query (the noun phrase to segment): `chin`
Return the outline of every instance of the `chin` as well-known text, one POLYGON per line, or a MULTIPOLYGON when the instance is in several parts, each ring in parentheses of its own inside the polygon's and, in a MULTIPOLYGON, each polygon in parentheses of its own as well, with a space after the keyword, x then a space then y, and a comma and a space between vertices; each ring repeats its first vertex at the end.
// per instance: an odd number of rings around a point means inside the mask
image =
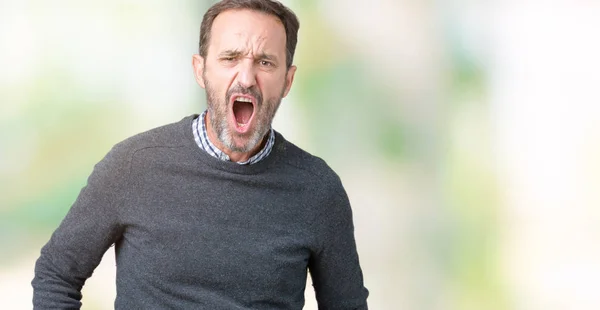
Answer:
POLYGON ((220 139, 224 146, 228 148, 232 151, 240 153, 246 153, 250 152, 255 149, 258 144, 262 141, 262 137, 259 133, 254 131, 255 132, 249 132, 248 135, 231 135, 231 132, 224 132, 220 139))

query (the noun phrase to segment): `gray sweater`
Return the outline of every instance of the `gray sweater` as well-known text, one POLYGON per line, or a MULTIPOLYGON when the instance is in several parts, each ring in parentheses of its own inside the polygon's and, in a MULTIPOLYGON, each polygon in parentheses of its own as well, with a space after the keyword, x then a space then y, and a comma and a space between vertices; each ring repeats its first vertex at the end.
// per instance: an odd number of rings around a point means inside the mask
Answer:
POLYGON ((253 165, 241 165, 216 159, 199 149, 194 140, 191 128, 194 115, 180 121, 139 134, 116 145, 96 166, 74 204, 42 250, 35 267, 33 304, 35 309, 81 307, 81 289, 109 248, 114 245, 117 267, 115 309, 302 309, 308 268, 313 279, 316 296, 320 309, 367 309, 368 290, 364 286, 355 244, 351 206, 339 178, 324 161, 305 152, 286 140, 278 132, 272 153, 264 160, 253 165))

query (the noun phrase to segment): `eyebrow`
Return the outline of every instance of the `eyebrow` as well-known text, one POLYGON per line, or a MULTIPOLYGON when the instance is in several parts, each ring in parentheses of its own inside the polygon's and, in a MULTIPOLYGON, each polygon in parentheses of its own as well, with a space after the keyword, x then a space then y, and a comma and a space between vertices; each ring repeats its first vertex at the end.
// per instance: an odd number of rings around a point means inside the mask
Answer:
MULTIPOLYGON (((245 53, 243 51, 235 49, 235 50, 229 49, 231 50, 226 50, 220 53, 219 52, 219 57, 231 57, 236 58, 241 56, 245 53)), ((275 55, 264 53, 266 52, 262 52, 257 54, 257 58, 256 56, 255 59, 262 59, 266 60, 277 61, 277 57, 275 55)))
POLYGON ((261 59, 276 61, 277 59, 278 58, 274 55, 269 54, 262 52, 257 55, 258 57, 256 58, 261 59))
POLYGON ((242 55, 242 51, 238 50, 226 50, 220 53, 219 52, 219 57, 232 57, 236 58, 242 55))

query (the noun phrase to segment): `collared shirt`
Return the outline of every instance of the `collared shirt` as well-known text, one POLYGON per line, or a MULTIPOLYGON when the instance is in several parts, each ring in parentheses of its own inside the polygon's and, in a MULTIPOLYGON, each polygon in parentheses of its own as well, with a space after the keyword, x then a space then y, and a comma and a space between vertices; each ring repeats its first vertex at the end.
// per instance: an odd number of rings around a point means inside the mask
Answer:
MULTIPOLYGON (((199 117, 193 120, 192 127, 195 140, 198 146, 212 156, 224 161, 230 161, 230 157, 218 148, 209 140, 206 125, 205 117, 207 113, 206 109, 199 117)), ((268 139, 263 149, 246 161, 237 163, 241 165, 254 164, 266 158, 270 153, 273 147, 275 139, 275 134, 272 128, 269 131, 268 139)))

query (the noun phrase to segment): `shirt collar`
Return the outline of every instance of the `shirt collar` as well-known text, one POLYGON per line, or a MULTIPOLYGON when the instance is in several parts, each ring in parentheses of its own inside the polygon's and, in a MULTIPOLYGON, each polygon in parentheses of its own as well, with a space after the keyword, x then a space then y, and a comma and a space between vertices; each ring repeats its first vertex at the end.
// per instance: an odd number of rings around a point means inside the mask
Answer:
MULTIPOLYGON (((214 157, 224 161, 230 161, 230 157, 218 148, 209 140, 206 125, 205 117, 207 113, 206 109, 202 114, 193 121, 192 128, 196 144, 203 150, 214 157)), ((275 139, 274 129, 270 128, 268 136, 268 140, 263 149, 246 161, 237 163, 241 165, 247 165, 256 163, 266 158, 270 153, 273 147, 275 139)))

